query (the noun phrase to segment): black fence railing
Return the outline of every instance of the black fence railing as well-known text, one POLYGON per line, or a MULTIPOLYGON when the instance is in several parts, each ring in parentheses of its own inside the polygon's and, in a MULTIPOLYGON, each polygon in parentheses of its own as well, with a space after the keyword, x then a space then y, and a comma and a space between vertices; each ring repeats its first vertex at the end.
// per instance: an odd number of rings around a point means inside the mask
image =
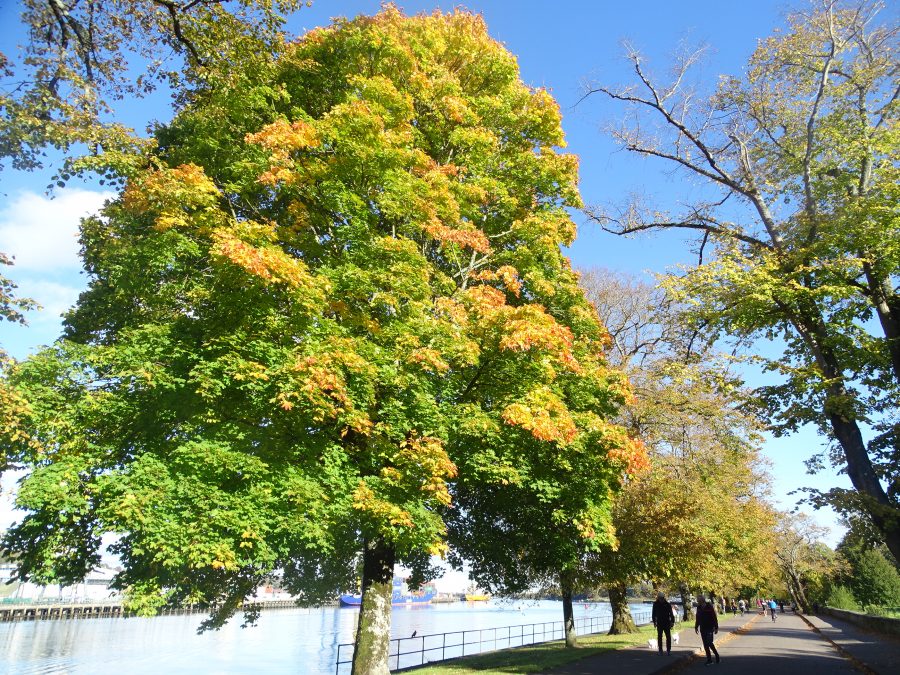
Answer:
MULTIPOLYGON (((554 621, 501 627, 467 630, 391 639, 389 651, 389 667, 393 672, 455 658, 503 649, 564 639, 563 621, 554 621)), ((575 620, 577 635, 588 635, 606 631, 611 627, 611 616, 598 617, 583 617, 575 620)), ((349 672, 353 657, 354 643, 344 643, 337 646, 335 675, 349 672)), ((651 622, 651 611, 632 612, 632 616, 637 626, 651 622)))

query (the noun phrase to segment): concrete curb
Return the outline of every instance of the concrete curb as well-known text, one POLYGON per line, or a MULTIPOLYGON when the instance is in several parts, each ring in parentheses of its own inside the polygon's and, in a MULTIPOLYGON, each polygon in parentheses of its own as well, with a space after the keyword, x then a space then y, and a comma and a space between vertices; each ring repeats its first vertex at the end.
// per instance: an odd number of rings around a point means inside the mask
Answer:
MULTIPOLYGON (((681 657, 677 660, 654 671, 650 675, 666 675, 679 672, 689 667, 696 661, 705 656, 705 651, 702 647, 689 654, 681 657)), ((748 632, 751 625, 759 619, 761 615, 755 613, 749 620, 740 626, 718 638, 718 645, 724 644, 748 632)))
POLYGON ((878 672, 852 654, 825 634, 816 626, 803 614, 798 612, 797 614, 807 625, 812 630, 830 644, 841 656, 847 660, 858 670, 869 675, 880 675, 878 672))

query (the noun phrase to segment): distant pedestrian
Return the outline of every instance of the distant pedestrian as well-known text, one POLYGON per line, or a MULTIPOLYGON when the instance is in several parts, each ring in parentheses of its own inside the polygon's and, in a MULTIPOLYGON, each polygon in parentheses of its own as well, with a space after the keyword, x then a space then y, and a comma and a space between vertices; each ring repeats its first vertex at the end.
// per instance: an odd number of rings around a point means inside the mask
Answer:
POLYGON ((714 637, 718 630, 718 621, 715 609, 711 602, 706 602, 702 597, 699 602, 695 623, 695 632, 700 634, 707 658, 706 665, 713 663, 713 656, 714 654, 716 663, 720 663, 720 656, 714 644, 714 637))
POLYGON ((783 614, 784 614, 785 610, 784 609, 784 604, 785 604, 783 600, 780 600, 779 603, 780 613, 783 614))
POLYGON ((744 616, 746 609, 746 603, 745 601, 742 597, 738 602, 738 606, 741 616, 744 616))
POLYGON ((666 654, 671 655, 671 630, 675 623, 675 615, 672 606, 666 599, 663 593, 659 592, 652 608, 652 623, 657 629, 657 642, 659 654, 662 654, 663 649, 662 642, 663 634, 665 634, 666 642, 666 654))
POLYGON ((768 605, 770 611, 772 622, 776 621, 776 615, 777 605, 774 598, 769 600, 768 605))

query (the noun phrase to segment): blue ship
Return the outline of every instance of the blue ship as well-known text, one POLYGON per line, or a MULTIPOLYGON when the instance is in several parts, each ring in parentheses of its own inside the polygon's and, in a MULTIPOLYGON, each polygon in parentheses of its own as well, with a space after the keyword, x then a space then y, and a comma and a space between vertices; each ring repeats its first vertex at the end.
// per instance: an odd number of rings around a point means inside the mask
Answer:
MULTIPOLYGON (((392 593, 391 602, 392 606, 405 606, 429 604, 436 594, 435 589, 431 586, 425 586, 423 590, 410 592, 406 586, 405 579, 398 577, 394 577, 392 584, 392 593)), ((343 594, 339 596, 340 606, 347 607, 359 607, 363 597, 359 594, 343 594)))

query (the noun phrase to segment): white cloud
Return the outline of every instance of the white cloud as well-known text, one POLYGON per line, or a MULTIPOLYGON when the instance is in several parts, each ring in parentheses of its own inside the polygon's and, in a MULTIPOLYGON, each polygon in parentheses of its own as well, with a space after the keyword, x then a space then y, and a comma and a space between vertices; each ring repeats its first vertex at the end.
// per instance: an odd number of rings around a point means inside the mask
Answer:
POLYGON ((58 190, 54 198, 28 191, 20 192, 0 213, 0 250, 15 257, 15 270, 23 271, 58 273, 80 268, 78 239, 78 223, 82 217, 97 212, 105 200, 113 196, 112 192, 100 192, 71 188, 58 190))
POLYGON ((41 305, 42 309, 29 318, 29 323, 35 320, 52 322, 58 328, 60 315, 74 305, 83 289, 45 280, 23 280, 19 285, 17 294, 35 300, 41 305))

